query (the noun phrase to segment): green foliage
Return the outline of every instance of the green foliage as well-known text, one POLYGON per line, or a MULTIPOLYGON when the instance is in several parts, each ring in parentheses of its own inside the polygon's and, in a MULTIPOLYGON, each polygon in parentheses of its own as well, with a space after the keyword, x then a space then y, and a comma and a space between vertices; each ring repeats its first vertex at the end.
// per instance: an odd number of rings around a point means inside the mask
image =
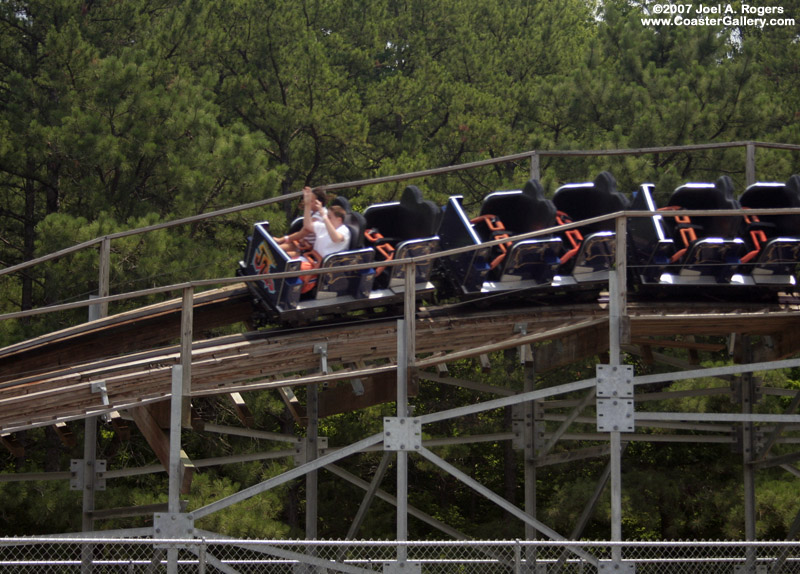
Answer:
MULTIPOLYGON (((287 537, 288 527, 279 519, 282 508, 282 489, 278 488, 255 496, 242 502, 210 515, 197 522, 196 527, 214 532, 223 533, 229 536, 243 538, 277 539, 287 537)), ((225 477, 215 479, 212 474, 199 474, 193 481, 192 494, 189 499, 190 509, 198 508, 222 498, 237 493, 242 486, 225 477)), ((266 479, 284 469, 272 467, 265 469, 261 479, 266 479)))
POLYGON ((67 481, 41 481, 29 483, 0 483, 0 492, 3 502, 0 506, 0 536, 7 537, 18 536, 22 534, 31 535, 60 533, 81 530, 81 501, 69 488, 67 481))

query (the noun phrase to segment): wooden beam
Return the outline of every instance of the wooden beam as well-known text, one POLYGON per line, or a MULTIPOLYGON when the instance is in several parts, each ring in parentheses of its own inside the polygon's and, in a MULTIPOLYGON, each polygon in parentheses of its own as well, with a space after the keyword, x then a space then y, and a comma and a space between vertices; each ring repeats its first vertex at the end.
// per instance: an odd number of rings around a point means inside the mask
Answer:
POLYGON ((536 347, 534 362, 538 373, 547 372, 599 354, 606 351, 608 347, 609 333, 608 327, 604 324, 589 327, 578 333, 571 333, 559 338, 554 338, 547 342, 536 347))
POLYGON ((291 387, 280 387, 278 391, 287 408, 297 424, 303 427, 305 427, 307 423, 307 419, 305 410, 305 406, 300 403, 293 391, 291 387))
POLYGON ((121 440, 126 441, 130 440, 130 426, 118 411, 113 411, 110 415, 111 424, 115 432, 121 440))
MULTIPOLYGON (((132 409, 130 411, 134 421, 150 446, 154 453, 165 469, 170 469, 170 443, 168 434, 163 431, 158 420, 161 408, 159 402, 154 405, 149 405, 132 409)), ((195 468, 188 456, 182 449, 180 455, 182 474, 181 494, 185 494, 189 492, 195 468)), ((169 403, 167 403, 167 410, 169 410, 169 403)))
POLYGON ((800 350, 800 329, 794 329, 788 328, 783 330, 774 332, 769 334, 767 344, 754 346, 753 351, 753 361, 768 361, 785 359, 797 354, 800 350))
POLYGON ((21 458, 25 455, 25 450, 24 448, 17 439, 15 435, 11 433, 6 433, 4 434, 0 434, 0 442, 15 458, 21 458))
POLYGON ((76 446, 77 442, 76 438, 70 427, 64 422, 57 422, 54 426, 55 431, 61 441, 63 445, 69 448, 73 448, 76 446))
POLYGON ((152 404, 147 406, 131 409, 130 412, 137 427, 147 441, 154 453, 165 469, 169 469, 169 440, 158 421, 158 417, 154 415, 155 408, 151 408, 152 404))
POLYGON ((227 395, 233 404, 235 413, 240 421, 245 427, 252 428, 255 424, 255 422, 253 414, 247 405, 244 399, 240 393, 234 392, 227 395))
MULTIPOLYGON (((319 394, 319 416, 324 417, 360 409, 379 404, 393 402, 397 399, 397 378, 394 372, 362 378, 364 392, 360 395, 355 394, 351 386, 343 385, 330 387, 319 394)), ((408 388, 409 396, 417 396, 419 386, 417 377, 410 377, 408 388)))
POLYGON ((725 349, 726 345, 722 344, 695 342, 693 338, 684 340, 647 338, 640 337, 631 339, 630 344, 642 346, 693 349, 698 351, 717 352, 725 349))

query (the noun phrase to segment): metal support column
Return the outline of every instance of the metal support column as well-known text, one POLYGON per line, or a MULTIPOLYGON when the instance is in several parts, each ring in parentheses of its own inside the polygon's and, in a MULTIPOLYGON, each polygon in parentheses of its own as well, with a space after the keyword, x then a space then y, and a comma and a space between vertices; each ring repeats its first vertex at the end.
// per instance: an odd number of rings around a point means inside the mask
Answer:
MULTIPOLYGON (((90 532, 94 530, 94 522, 93 515, 95 504, 96 463, 97 443, 97 433, 98 417, 86 417, 84 425, 84 454, 82 462, 83 468, 82 513, 82 532, 90 532)), ((109 237, 104 237, 100 245, 98 269, 98 298, 109 296, 110 258, 110 241, 109 237)), ((89 322, 106 317, 108 313, 108 303, 104 302, 88 307, 88 318, 89 322)), ((82 549, 82 571, 88 573, 91 569, 92 546, 88 545, 82 549)))
MULTIPOLYGON (((82 532, 91 532, 94 528, 93 514, 95 502, 95 476, 97 441, 97 431, 98 417, 88 417, 85 421, 84 446, 84 454, 81 463, 83 467, 82 532)), ((89 574, 93 569, 92 559, 94 546, 86 543, 81 550, 81 574, 89 574)))
MULTIPOLYGON (((535 459, 537 454, 535 441, 536 437, 535 402, 523 403, 524 423, 524 507, 526 513, 536 519, 537 515, 537 490, 536 486, 537 472, 535 459)), ((523 365, 524 373, 524 392, 534 391, 535 385, 535 365, 531 361, 531 365, 523 365)), ((528 569, 532 571, 531 565, 536 563, 536 547, 525 545, 525 559, 528 569)), ((525 522, 525 540, 537 540, 537 529, 532 525, 525 522)))
POLYGON ((183 398, 182 394, 183 384, 183 365, 176 365, 172 367, 170 415, 169 454, 169 484, 168 513, 177 514, 181 511, 180 498, 181 482, 182 482, 180 461, 181 455, 182 406, 183 398))
MULTIPOLYGON (((397 321, 397 418, 402 420, 409 416, 408 401, 408 384, 410 377, 414 376, 415 344, 416 266, 412 263, 404 264, 404 319, 397 321)), ((396 540, 401 543, 408 540, 408 452, 402 448, 396 453, 397 469, 397 494, 396 540)), ((397 564, 404 564, 407 559, 407 546, 398 543, 397 552, 397 564)))
POLYGON ((98 417, 88 417, 85 422, 84 447, 83 463, 84 467, 83 473, 84 479, 82 511, 83 509, 82 530, 85 532, 93 531, 94 523, 92 516, 94 510, 95 494, 95 470, 97 446, 97 431, 98 417))
MULTIPOLYGON (((756 541, 756 504, 754 455, 755 457, 755 424, 751 422, 742 422, 742 455, 743 471, 744 519, 745 541, 756 541)), ((740 395, 742 414, 749 415, 753 413, 753 407, 756 400, 755 381, 751 372, 742 373, 740 380, 740 395)), ((752 344, 749 336, 743 335, 740 342, 741 348, 740 363, 748 363, 752 361, 752 344)), ((746 567, 748 572, 754 571, 756 558, 754 550, 748 547, 746 555, 746 567)))
MULTIPOLYGON (((622 332, 627 321, 627 247, 626 242, 627 232, 626 217, 616 218, 616 227, 615 266, 609 273, 609 363, 612 367, 621 365, 621 340, 627 339, 627 333, 622 332)), ((621 467, 621 431, 615 427, 609 432, 610 446, 610 480, 611 502, 611 541, 622 541, 622 490, 621 467)), ((612 550, 612 559, 616 564, 621 562, 621 547, 615 546, 612 550)))
POLYGON ((188 287, 183 290, 181 325, 181 362, 182 372, 181 403, 182 409, 181 422, 183 426, 191 427, 191 374, 192 354, 193 332, 193 303, 194 293, 192 287, 188 287))
MULTIPOLYGON (((173 518, 180 513, 180 493, 182 480, 180 459, 181 455, 181 441, 183 402, 183 365, 174 365, 172 369, 170 415, 169 454, 169 485, 168 512, 173 518)), ((170 545, 167 550, 167 574, 178 574, 178 548, 170 545)), ((158 530, 159 521, 154 518, 154 524, 158 530)))
POLYGON ((92 532, 94 528, 93 512, 95 505, 95 484, 97 441, 97 434, 98 416, 86 417, 84 427, 84 450, 82 463, 83 467, 82 512, 82 532, 92 532))
MULTIPOLYGON (((317 459, 318 453, 319 405, 318 384, 310 384, 307 388, 307 416, 308 420, 306 436, 305 461, 307 463, 317 459)), ((318 524, 318 471, 314 470, 306 473, 306 508, 305 517, 306 539, 316 540, 318 536, 317 528, 318 524)))

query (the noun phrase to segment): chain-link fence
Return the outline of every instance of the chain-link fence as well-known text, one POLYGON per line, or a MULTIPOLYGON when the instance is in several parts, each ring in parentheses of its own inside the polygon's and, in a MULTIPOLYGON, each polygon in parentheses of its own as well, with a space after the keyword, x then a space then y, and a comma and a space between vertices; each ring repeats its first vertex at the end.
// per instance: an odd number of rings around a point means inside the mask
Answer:
POLYGON ((800 573, 800 542, 626 542, 617 544, 606 542, 498 541, 418 541, 402 543, 387 541, 300 541, 117 539, 98 539, 0 538, 0 572, 29 573, 213 573, 361 573, 384 572, 395 574, 461 574, 506 573, 513 574, 592 573, 702 574, 706 573, 757 574, 800 573))

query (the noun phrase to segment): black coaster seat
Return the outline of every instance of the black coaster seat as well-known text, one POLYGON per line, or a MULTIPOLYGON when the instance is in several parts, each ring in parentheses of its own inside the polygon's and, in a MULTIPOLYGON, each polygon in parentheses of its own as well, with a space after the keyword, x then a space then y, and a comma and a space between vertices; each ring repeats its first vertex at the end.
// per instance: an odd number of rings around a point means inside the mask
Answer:
MULTIPOLYGON (((561 235, 564 241, 566 251, 561 257, 560 275, 570 276, 577 282, 606 281, 608 272, 614 262, 616 254, 615 223, 613 219, 589 223, 564 231, 561 235)), ((629 209, 629 199, 617 189, 616 182, 611 173, 603 171, 592 182, 569 184, 558 187, 552 200, 558 210, 557 219, 559 225, 583 221, 629 209)))
MULTIPOLYGON (((745 227, 743 238, 747 244, 747 252, 741 258, 740 272, 752 278, 756 284, 770 284, 795 285, 795 270, 800 260, 800 214, 764 214, 762 215, 746 215, 744 219, 745 227)), ((800 208, 800 175, 792 175, 786 183, 774 182, 758 182, 751 185, 740 195, 739 202, 744 209, 800 208)))
MULTIPOLYGON (((371 205, 364 212, 365 222, 365 246, 375 249, 377 262, 427 255, 439 249, 439 239, 436 234, 441 216, 441 210, 433 201, 425 200, 419 187, 411 185, 404 189, 400 201, 371 205)), ((378 277, 376 285, 382 288, 398 287, 404 283, 404 272, 401 266, 386 266, 377 268, 378 277)), ((432 264, 416 265, 416 283, 420 284, 428 282, 432 264)))
MULTIPOLYGON (((514 241, 515 236, 556 226, 556 208, 552 201, 546 198, 541 182, 532 179, 525 184, 522 190, 500 191, 490 194, 483 200, 479 216, 470 221, 482 243, 505 238, 510 241, 493 246, 490 256, 488 278, 495 281, 533 281, 543 283, 551 281, 558 266, 562 240, 552 235, 514 241)), ((494 287, 488 284, 487 289, 494 287)))
POLYGON ((668 269, 670 278, 677 275, 679 281, 693 283, 730 283, 744 252, 744 243, 739 236, 742 225, 742 217, 728 215, 686 216, 679 213, 684 210, 739 210, 741 205, 734 197, 732 180, 727 176, 722 176, 713 183, 687 183, 676 188, 670 197, 666 207, 659 210, 664 216, 665 228, 674 241, 675 251, 670 258, 670 263, 674 269, 668 269))

